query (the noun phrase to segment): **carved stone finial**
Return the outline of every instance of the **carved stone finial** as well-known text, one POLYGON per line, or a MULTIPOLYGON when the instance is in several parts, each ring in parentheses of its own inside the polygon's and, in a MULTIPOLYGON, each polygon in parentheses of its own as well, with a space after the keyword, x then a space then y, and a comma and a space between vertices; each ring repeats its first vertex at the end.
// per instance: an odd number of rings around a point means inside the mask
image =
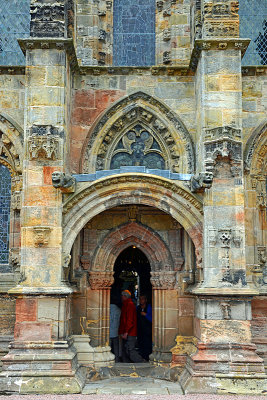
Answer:
POLYGON ((207 172, 202 172, 197 175, 192 176, 190 181, 191 191, 194 192, 202 192, 206 189, 207 189, 211 188, 213 180, 213 173, 211 172, 205 171, 207 172))
POLYGON ((68 174, 58 171, 54 171, 52 174, 52 183, 54 187, 55 188, 59 189, 64 193, 71 193, 75 192, 76 186, 76 181, 74 177, 68 174))

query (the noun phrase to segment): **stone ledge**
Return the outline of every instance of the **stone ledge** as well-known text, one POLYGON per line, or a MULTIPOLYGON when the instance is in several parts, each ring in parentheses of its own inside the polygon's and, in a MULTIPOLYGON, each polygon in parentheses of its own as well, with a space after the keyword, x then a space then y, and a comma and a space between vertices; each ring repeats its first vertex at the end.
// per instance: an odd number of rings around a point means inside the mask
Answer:
POLYGON ((18 285, 8 291, 8 294, 13 295, 52 295, 67 296, 71 294, 72 294, 73 290, 69 287, 65 286, 51 287, 30 287, 22 286, 18 285))
POLYGON ((218 297, 225 296, 252 296, 259 295, 259 291, 255 289, 247 288, 224 288, 220 287, 216 288, 207 288, 204 287, 200 288, 196 288, 191 290, 190 293, 197 295, 212 296, 220 296, 218 297))
POLYGON ((206 51, 219 50, 217 51, 233 50, 237 50, 235 51, 241 50, 241 57, 243 57, 250 43, 251 39, 245 38, 229 38, 217 37, 219 38, 207 39, 201 39, 195 40, 190 62, 190 67, 194 72, 197 68, 200 55, 203 50, 206 51))

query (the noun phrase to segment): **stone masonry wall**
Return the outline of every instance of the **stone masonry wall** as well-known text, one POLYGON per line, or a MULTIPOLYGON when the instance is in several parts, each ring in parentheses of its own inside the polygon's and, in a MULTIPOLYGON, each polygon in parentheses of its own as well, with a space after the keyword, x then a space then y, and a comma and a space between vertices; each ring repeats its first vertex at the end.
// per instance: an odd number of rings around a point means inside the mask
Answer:
POLYGON ((138 74, 130 75, 119 74, 113 75, 75 75, 72 96, 72 107, 70 139, 71 153, 71 160, 70 171, 73 173, 79 173, 79 165, 82 155, 82 149, 86 138, 89 139, 90 135, 90 130, 94 125, 99 117, 115 102, 128 95, 143 90, 161 101, 171 108, 180 117, 190 133, 193 139, 196 131, 195 123, 194 79, 192 75, 176 76, 176 72, 173 72, 174 76, 164 75, 153 75, 149 70, 139 70, 138 74))

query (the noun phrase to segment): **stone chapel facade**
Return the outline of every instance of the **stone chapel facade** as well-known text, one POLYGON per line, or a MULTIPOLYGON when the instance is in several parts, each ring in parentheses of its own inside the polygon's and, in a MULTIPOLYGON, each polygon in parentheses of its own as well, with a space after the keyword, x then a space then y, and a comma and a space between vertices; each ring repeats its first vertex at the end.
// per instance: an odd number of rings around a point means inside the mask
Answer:
MULTIPOLYGON (((86 371, 115 366, 109 344, 109 321, 110 291, 121 283, 124 270, 134 269, 141 289, 150 294, 153 312, 153 351, 149 359, 152 366, 159 367, 180 382, 185 393, 267 393, 267 218, 266 214, 267 138, 267 118, 266 19, 255 40, 241 34, 239 1, 221 0, 66 0, 30 0, 25 15, 30 30, 17 35, 19 46, 16 61, 5 48, 14 39, 8 33, 0 44, 3 56, 0 68, 0 168, 1 195, 0 210, 0 352, 1 356, 0 393, 80 393, 86 381, 86 371), (253 44, 258 57, 257 65, 240 64, 253 44)), ((255 17, 263 14, 256 8, 255 17)))

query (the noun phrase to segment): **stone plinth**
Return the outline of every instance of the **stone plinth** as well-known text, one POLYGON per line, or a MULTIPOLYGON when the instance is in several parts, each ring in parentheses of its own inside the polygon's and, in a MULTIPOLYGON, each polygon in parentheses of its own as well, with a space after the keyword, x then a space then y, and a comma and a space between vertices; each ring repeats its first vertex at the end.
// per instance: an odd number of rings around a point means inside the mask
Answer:
POLYGON ((74 346, 77 352, 77 357, 79 364, 86 367, 97 368, 110 366, 114 365, 115 356, 111 353, 111 349, 109 346, 101 347, 95 347, 95 348, 90 345, 90 339, 89 335, 73 335, 72 337, 74 341, 74 346))

